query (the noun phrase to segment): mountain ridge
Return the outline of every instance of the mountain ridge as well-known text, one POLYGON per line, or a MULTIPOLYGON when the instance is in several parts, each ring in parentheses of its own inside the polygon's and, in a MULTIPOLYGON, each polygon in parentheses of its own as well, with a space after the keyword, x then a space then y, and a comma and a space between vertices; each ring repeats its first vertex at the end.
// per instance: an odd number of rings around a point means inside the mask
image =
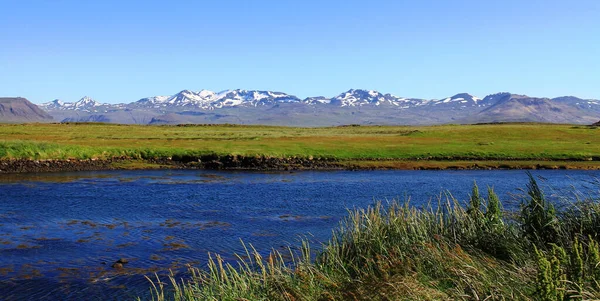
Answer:
POLYGON ((542 97, 532 97, 525 95, 503 92, 488 95, 482 98, 463 92, 440 99, 427 99, 402 97, 374 90, 358 89, 351 89, 331 97, 319 96, 302 98, 282 92, 255 90, 234 89, 217 92, 206 90, 182 90, 170 96, 155 96, 143 98, 129 103, 113 104, 101 103, 87 96, 72 103, 56 100, 40 105, 58 120, 78 121, 101 120, 108 122, 127 123, 230 123, 314 126, 318 125, 365 124, 409 124, 419 125, 464 122, 464 123, 518 121, 536 121, 566 123, 581 123, 600 118, 600 101, 592 99, 583 99, 572 96, 564 96, 552 98, 542 97))
MULTIPOLYGON (((359 106, 371 104, 378 105, 385 103, 409 104, 416 106, 427 104, 436 104, 459 101, 469 103, 485 102, 494 97, 509 95, 530 97, 526 95, 503 92, 487 95, 483 99, 464 92, 445 98, 435 99, 398 97, 389 93, 384 94, 376 90, 352 89, 332 97, 318 96, 313 96, 302 99, 290 94, 263 90, 246 90, 242 89, 226 90, 218 92, 203 89, 198 91, 184 90, 169 96, 157 96, 147 97, 125 104, 117 104, 101 103, 87 96, 75 102, 65 102, 58 99, 38 105, 41 107, 54 110, 59 109, 84 110, 93 107, 105 106, 112 107, 121 107, 125 105, 137 105, 142 107, 173 106, 194 106, 201 109, 212 109, 232 106, 253 104, 253 106, 270 104, 276 102, 289 102, 309 104, 337 104, 341 106, 359 106)), ((600 100, 578 98, 574 96, 562 96, 554 98, 538 97, 531 97, 549 99, 560 102, 587 102, 600 105, 600 100)))

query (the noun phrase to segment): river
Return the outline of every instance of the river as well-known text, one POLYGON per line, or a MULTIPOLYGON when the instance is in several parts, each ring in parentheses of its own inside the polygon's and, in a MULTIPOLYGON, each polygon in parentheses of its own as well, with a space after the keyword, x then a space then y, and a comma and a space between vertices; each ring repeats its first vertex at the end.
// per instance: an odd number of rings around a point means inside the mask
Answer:
MULTIPOLYGON (((309 239, 315 247, 326 241, 349 209, 366 207, 378 201, 407 200, 414 206, 424 206, 447 196, 448 191, 461 202, 465 202, 475 180, 483 193, 487 186, 494 187, 506 210, 516 209, 528 179, 525 171, 518 170, 466 171, 313 171, 291 172, 225 172, 189 170, 153 170, 149 171, 110 171, 65 173, 0 175, 0 300, 123 300, 145 295, 149 292, 149 283, 142 275, 165 275, 171 270, 182 273, 188 265, 203 267, 209 253, 219 253, 229 260, 234 260, 234 254, 245 252, 242 243, 251 244, 261 252, 298 246, 301 238, 309 239), (121 270, 110 266, 121 257, 128 261, 121 270)), ((551 200, 561 202, 560 196, 570 196, 576 189, 582 194, 598 195, 600 171, 562 170, 539 170, 532 171, 551 200)))

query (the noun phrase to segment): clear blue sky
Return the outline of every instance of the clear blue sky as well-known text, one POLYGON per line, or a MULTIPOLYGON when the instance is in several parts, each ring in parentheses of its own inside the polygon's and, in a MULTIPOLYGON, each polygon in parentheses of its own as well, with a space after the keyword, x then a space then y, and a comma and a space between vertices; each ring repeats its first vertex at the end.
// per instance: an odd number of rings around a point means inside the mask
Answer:
POLYGON ((600 0, 479 0, 440 0, 328 1, 324 0, 118 1, 48 1, 0 0, 0 96, 24 96, 37 104, 58 98, 74 102, 86 94, 101 102, 130 102, 149 96, 173 94, 184 89, 196 90, 253 89, 282 91, 302 97, 322 95, 333 96, 351 88, 373 89, 406 97, 441 98, 465 91, 480 96, 503 91, 539 96, 575 95, 586 98, 600 98, 600 0))

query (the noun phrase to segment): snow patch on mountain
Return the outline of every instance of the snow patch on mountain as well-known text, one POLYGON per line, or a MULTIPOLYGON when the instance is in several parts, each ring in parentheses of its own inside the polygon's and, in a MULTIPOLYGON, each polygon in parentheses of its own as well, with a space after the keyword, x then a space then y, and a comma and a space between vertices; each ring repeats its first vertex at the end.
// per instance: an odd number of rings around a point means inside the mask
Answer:
POLYGON ((467 93, 461 93, 453 96, 438 100, 432 100, 429 102, 433 105, 447 104, 452 105, 460 104, 461 107, 473 106, 477 106, 479 101, 482 99, 467 93))
POLYGON ((302 103, 310 105, 321 104, 328 104, 331 102, 331 98, 329 98, 322 96, 318 96, 316 97, 309 97, 302 100, 302 103))

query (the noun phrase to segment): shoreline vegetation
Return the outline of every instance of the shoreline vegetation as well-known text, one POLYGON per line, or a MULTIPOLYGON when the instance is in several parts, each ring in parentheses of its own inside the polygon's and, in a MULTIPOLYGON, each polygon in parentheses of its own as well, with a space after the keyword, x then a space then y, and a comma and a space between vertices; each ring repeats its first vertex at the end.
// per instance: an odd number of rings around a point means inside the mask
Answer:
POLYGON ((149 277, 151 300, 425 300, 598 300, 600 296, 600 250, 599 243, 600 207, 597 196, 583 198, 575 192, 573 196, 565 196, 555 208, 540 189, 534 177, 529 173, 529 181, 519 209, 513 212, 504 212, 501 201, 490 186, 481 193, 475 182, 469 200, 460 202, 446 192, 436 203, 418 209, 407 202, 392 201, 384 204, 380 202, 368 208, 352 210, 334 231, 330 240, 315 250, 304 240, 299 250, 279 251, 275 250, 263 255, 250 246, 244 246, 247 253, 238 255, 238 262, 227 263, 218 255, 211 254, 206 269, 190 268, 188 279, 169 277, 149 277))
POLYGON ((499 169, 600 169, 600 130, 595 126, 521 123, 429 126, 346 126, 319 128, 231 125, 190 125, 168 126, 127 125, 92 123, 60 123, 56 124, 0 124, 0 173, 127 169, 151 169, 158 168, 284 170, 311 169, 499 169))

